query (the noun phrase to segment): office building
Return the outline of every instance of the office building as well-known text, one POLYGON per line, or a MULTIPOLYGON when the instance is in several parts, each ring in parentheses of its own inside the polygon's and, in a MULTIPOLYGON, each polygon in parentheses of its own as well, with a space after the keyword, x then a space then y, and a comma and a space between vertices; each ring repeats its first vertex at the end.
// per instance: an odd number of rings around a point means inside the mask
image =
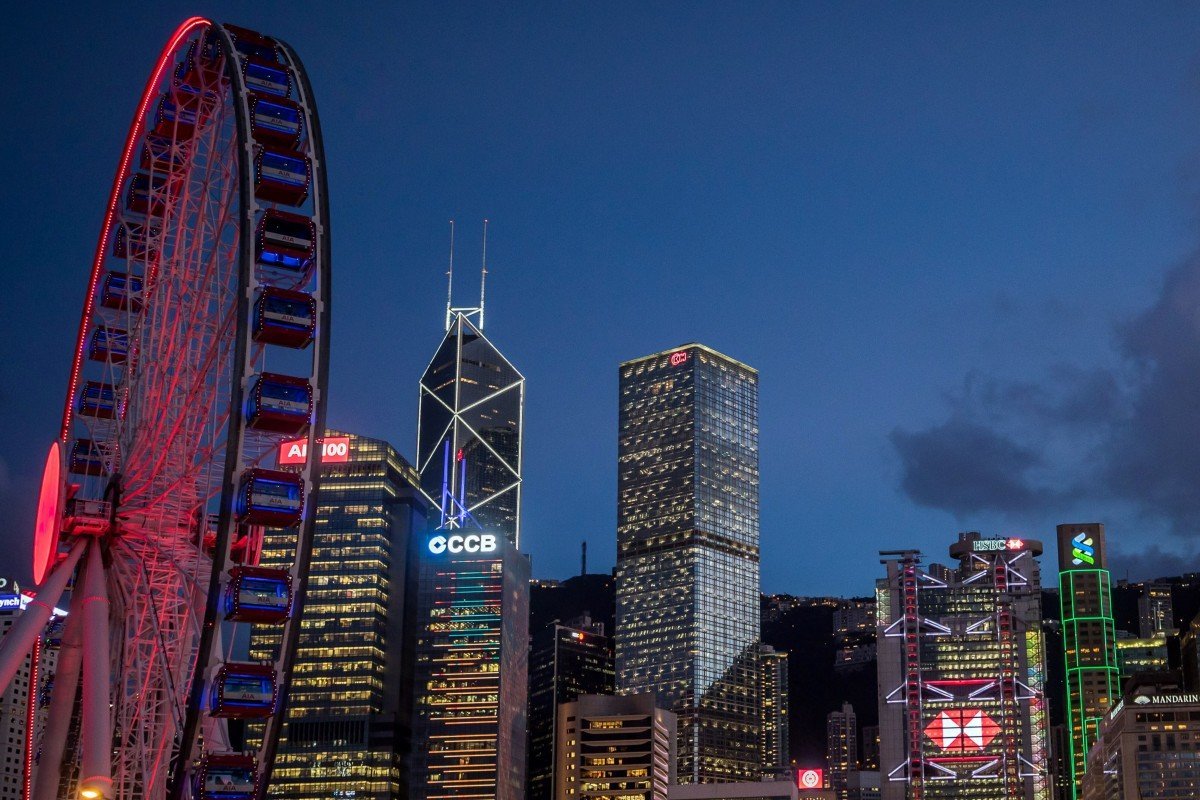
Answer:
POLYGON ((442 514, 434 527, 457 528, 467 513, 482 530, 503 535, 510 543, 519 544, 524 378, 483 333, 482 309, 448 310, 446 335, 421 379, 417 448, 421 490, 430 504, 442 514))
POLYGON ((1143 585, 1138 601, 1139 627, 1139 638, 1148 639, 1156 637, 1165 638, 1178 632, 1174 622, 1172 591, 1172 584, 1151 582, 1143 585))
POLYGON ((879 688, 881 787, 884 800, 1048 800, 1047 728, 1039 566, 1036 558, 1043 550, 1040 542, 1015 538, 986 539, 974 532, 961 534, 949 553, 959 564, 938 578, 922 570, 920 553, 911 550, 883 552, 888 577, 878 582, 879 688))
POLYGON ((678 779, 682 783, 756 780, 761 770, 758 647, 760 637, 757 371, 700 344, 690 344, 621 364, 618 455, 618 539, 616 652, 618 692, 630 694, 652 692, 658 703, 678 714, 678 779))
MULTIPOLYGON (((417 473, 386 441, 328 430, 322 446, 320 486, 299 642, 287 701, 287 721, 281 734, 270 790, 270 796, 295 800, 353 797, 362 800, 388 800, 405 797, 405 760, 409 734, 405 690, 410 686, 402 669, 406 608, 406 582, 412 539, 425 531, 429 508, 416 490, 417 473)), ((263 567, 288 568, 294 555, 293 536, 267 528, 260 562, 263 567)), ((270 660, 279 644, 278 626, 261 625, 251 629, 250 659, 270 660)), ((277 461, 281 470, 301 469, 307 455, 301 442, 282 444, 277 461)), ((258 726, 250 726, 250 740, 262 735, 258 726)))
POLYGON ((853 707, 847 703, 843 703, 841 709, 827 714, 826 722, 827 780, 837 800, 848 800, 848 776, 851 771, 856 771, 859 766, 857 741, 858 737, 857 719, 853 707))
POLYGON ((1137 685, 1108 712, 1101 724, 1098 740, 1089 752, 1087 769, 1082 782, 1081 797, 1085 800, 1194 800, 1200 796, 1200 695, 1181 692, 1178 680, 1159 674, 1152 680, 1137 685))
POLYGON ((1168 639, 1160 634, 1147 638, 1133 638, 1122 631, 1118 631, 1116 644, 1118 665, 1122 682, 1136 674, 1141 673, 1164 671, 1169 669, 1168 639))
POLYGON ((759 658, 760 667, 761 753, 762 774, 766 778, 790 774, 789 725, 788 707, 789 699, 788 666, 788 652, 777 651, 771 645, 760 645, 759 658))
POLYGON ((504 536, 466 529, 434 530, 420 552, 417 594, 418 622, 416 648, 415 745, 412 758, 410 799, 421 800, 456 798, 493 798, 497 800, 523 800, 525 791, 529 560, 504 536))
POLYGON ((1189 691, 1200 692, 1200 615, 1196 615, 1189 623, 1187 628, 1180 638, 1181 666, 1185 686, 1189 691))
POLYGON ((847 795, 850 800, 881 800, 881 777, 879 772, 874 770, 855 770, 847 774, 847 795))
POLYGON ((668 800, 668 790, 676 781, 676 715, 657 706, 651 693, 634 695, 585 695, 558 707, 555 783, 554 800, 573 800, 577 798, 619 798, 623 800, 668 800))
POLYGON ((530 654, 526 800, 553 800, 556 763, 554 749, 557 738, 558 707, 583 695, 612 695, 614 688, 614 675, 612 642, 603 624, 582 616, 566 624, 552 624, 533 634, 530 654))
POLYGON ((1087 753, 1096 740, 1100 724, 1120 695, 1120 674, 1116 645, 1117 641, 1112 602, 1111 577, 1107 568, 1104 526, 1098 523, 1058 525, 1057 530, 1059 565, 1059 589, 1067 687, 1067 709, 1066 724, 1068 728, 1073 797, 1077 797, 1087 762, 1087 753))

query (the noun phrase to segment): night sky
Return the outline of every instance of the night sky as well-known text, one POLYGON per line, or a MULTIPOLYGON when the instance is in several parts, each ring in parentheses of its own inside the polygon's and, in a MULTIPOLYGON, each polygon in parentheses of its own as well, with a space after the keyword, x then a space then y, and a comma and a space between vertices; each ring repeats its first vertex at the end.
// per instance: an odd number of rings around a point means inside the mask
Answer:
POLYGON ((329 425, 386 439, 413 456, 419 378, 442 335, 448 219, 458 219, 459 304, 473 299, 482 218, 490 218, 487 333, 527 377, 524 545, 540 578, 574 573, 585 538, 594 572, 614 564, 617 363, 696 340, 760 369, 763 589, 801 594, 868 594, 879 571, 877 550, 916 546, 940 560, 959 529, 1051 539, 1056 522, 1098 520, 1108 523, 1111 566, 1119 578, 1200 570, 1200 257, 1200 4, 903 4, 735 3, 355 4, 158 2, 71 10, 63 3, 20 3, 5 18, 0 235, 6 290, 0 294, 0 415, 0 570, 26 580, 34 496, 46 447, 56 433, 86 275, 123 136, 154 57, 178 21, 196 12, 279 36, 294 45, 308 68, 320 107, 331 186, 334 286, 329 425))

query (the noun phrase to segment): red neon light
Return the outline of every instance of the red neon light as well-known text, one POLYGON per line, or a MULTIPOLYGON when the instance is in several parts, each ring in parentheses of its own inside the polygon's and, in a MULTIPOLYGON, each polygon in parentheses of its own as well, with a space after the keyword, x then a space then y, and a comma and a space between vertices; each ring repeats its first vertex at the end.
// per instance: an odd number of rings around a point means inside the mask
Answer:
POLYGON ((176 30, 164 48, 148 81, 128 133, 119 168, 114 178, 100 238, 94 255, 90 280, 80 323, 76 349, 73 360, 59 439, 65 444, 69 436, 74 396, 77 389, 85 344, 92 317, 95 293, 106 255, 107 243, 112 221, 135 146, 141 135, 143 122, 148 106, 158 95, 157 88, 163 72, 174 61, 173 56, 180 43, 189 36, 195 28, 212 24, 208 19, 196 16, 185 20, 176 30))
POLYGON ((1016 537, 1007 539, 1006 545, 1007 549, 1013 551, 1022 549, 1024 546, 1024 541, 1016 537))
MULTIPOLYGON (((319 441, 322 445, 321 464, 349 462, 349 437, 330 437, 319 441)), ((278 459, 278 465, 301 465, 305 463, 307 458, 307 440, 297 440, 282 443, 279 448, 278 459)))
POLYGON ((670 354, 670 362, 671 366, 678 366, 686 362, 688 358, 688 354, 687 351, 678 351, 670 354))
POLYGON ((26 714, 26 743, 23 768, 23 792, 22 797, 27 800, 31 797, 34 750, 32 746, 39 696, 39 686, 40 676, 39 669, 42 647, 43 636, 40 632, 32 650, 26 714))
POLYGON ((61 471, 62 461, 59 441, 53 441, 45 463, 35 522, 33 549, 33 576, 35 584, 40 585, 47 575, 57 556, 62 500, 61 471))

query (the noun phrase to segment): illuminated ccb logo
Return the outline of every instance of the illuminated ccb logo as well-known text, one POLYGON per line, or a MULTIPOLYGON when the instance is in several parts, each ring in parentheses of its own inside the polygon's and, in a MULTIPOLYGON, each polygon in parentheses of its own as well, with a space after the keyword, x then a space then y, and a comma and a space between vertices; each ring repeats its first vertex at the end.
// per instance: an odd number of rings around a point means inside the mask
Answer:
POLYGON ((489 553, 497 550, 497 537, 493 534, 455 534, 445 535, 439 534, 430 538, 427 545, 429 552, 435 555, 440 555, 446 552, 454 554, 463 553, 489 553))

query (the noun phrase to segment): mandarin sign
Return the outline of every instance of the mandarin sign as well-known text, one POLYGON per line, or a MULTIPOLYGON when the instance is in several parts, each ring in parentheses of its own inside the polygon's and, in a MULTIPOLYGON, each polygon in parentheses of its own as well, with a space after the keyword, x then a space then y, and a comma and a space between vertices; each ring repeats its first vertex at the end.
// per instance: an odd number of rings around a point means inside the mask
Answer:
MULTIPOLYGON (((330 437, 320 440, 322 447, 321 463, 344 463, 349 461, 349 437, 330 437)), ((296 440, 280 444, 277 462, 281 465, 301 465, 305 463, 307 458, 307 440, 296 440)))

